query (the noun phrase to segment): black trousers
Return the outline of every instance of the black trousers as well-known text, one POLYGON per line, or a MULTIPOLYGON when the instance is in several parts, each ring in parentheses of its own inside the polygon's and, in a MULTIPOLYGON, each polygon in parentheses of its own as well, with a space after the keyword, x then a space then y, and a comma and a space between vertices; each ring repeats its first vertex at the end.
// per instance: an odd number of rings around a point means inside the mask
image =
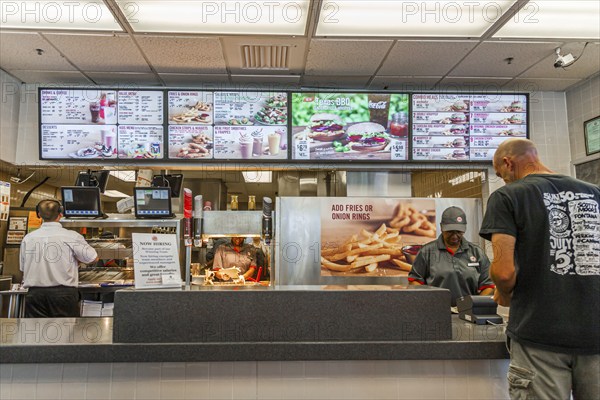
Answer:
POLYGON ((80 307, 79 303, 80 297, 77 287, 57 286, 55 287, 30 287, 25 297, 25 318, 43 318, 66 317, 80 317, 80 307))

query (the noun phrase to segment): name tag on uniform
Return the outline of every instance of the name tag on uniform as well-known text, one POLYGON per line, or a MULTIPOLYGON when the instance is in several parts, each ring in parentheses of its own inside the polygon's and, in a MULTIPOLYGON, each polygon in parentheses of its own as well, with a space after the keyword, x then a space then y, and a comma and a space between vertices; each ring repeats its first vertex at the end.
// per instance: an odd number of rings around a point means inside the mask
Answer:
POLYGON ((471 267, 479 267, 480 264, 478 263, 468 263, 468 266, 471 267))

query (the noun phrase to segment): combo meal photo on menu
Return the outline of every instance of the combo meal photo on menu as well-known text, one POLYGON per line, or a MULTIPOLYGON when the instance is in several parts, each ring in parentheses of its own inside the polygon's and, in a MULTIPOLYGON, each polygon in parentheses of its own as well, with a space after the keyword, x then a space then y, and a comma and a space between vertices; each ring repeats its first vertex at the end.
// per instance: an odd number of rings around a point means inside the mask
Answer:
POLYGON ((522 95, 511 95, 423 94, 413 94, 412 99, 412 160, 458 161, 479 161, 492 160, 495 150, 500 143, 511 137, 527 137, 526 97, 522 95))
POLYGON ((301 160, 331 159, 364 160, 407 160, 408 120, 408 95, 401 94, 351 93, 293 93, 292 106, 292 126, 293 158, 301 160))

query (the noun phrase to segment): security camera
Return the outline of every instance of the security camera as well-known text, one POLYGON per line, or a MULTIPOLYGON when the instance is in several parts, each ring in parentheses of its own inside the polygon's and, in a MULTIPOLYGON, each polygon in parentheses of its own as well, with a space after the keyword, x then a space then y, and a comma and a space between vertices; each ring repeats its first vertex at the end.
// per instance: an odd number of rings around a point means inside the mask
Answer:
POLYGON ((560 53, 561 49, 557 47, 556 51, 557 57, 554 63, 554 67, 557 68, 563 68, 567 67, 572 64, 575 60, 575 57, 570 53, 563 56, 560 53))

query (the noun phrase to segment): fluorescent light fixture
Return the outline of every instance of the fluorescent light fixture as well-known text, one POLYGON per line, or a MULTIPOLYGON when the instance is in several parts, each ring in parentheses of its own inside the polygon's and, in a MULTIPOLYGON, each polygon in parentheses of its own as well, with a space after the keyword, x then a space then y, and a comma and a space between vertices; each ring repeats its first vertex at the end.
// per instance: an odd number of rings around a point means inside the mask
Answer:
POLYGON ((501 17, 514 4, 516 0, 476 1, 467 1, 461 2, 445 0, 429 1, 411 1, 389 0, 366 1, 348 0, 323 0, 321 7, 316 34, 320 36, 377 36, 386 37, 393 36, 406 37, 479 37, 501 17))
POLYGON ((268 0, 260 1, 237 0, 211 1, 176 1, 137 0, 133 2, 129 0, 116 0, 117 4, 127 19, 132 28, 137 32, 215 34, 291 35, 304 35, 308 17, 309 0, 283 1, 272 1, 268 0), (135 4, 135 10, 131 9, 135 4))
POLYGON ((242 171, 243 178, 246 183, 272 183, 272 171, 242 171))
POLYGON ((600 39, 600 1, 595 0, 573 1, 561 1, 537 0, 528 3, 496 33, 493 37, 506 38, 541 38, 600 39))
POLYGON ((119 198, 126 198, 131 196, 116 190, 105 190, 105 191, 103 194, 108 197, 119 198))
POLYGON ((116 170, 112 171, 111 169, 110 174, 116 178, 126 182, 135 182, 136 180, 136 171, 134 170, 116 170))
POLYGON ((98 0, 58 1, 37 0, 33 1, 4 1, 0 2, 1 18, 1 24, 4 29, 11 28, 41 30, 81 30, 104 31, 123 31, 108 8, 103 2, 98 0))

